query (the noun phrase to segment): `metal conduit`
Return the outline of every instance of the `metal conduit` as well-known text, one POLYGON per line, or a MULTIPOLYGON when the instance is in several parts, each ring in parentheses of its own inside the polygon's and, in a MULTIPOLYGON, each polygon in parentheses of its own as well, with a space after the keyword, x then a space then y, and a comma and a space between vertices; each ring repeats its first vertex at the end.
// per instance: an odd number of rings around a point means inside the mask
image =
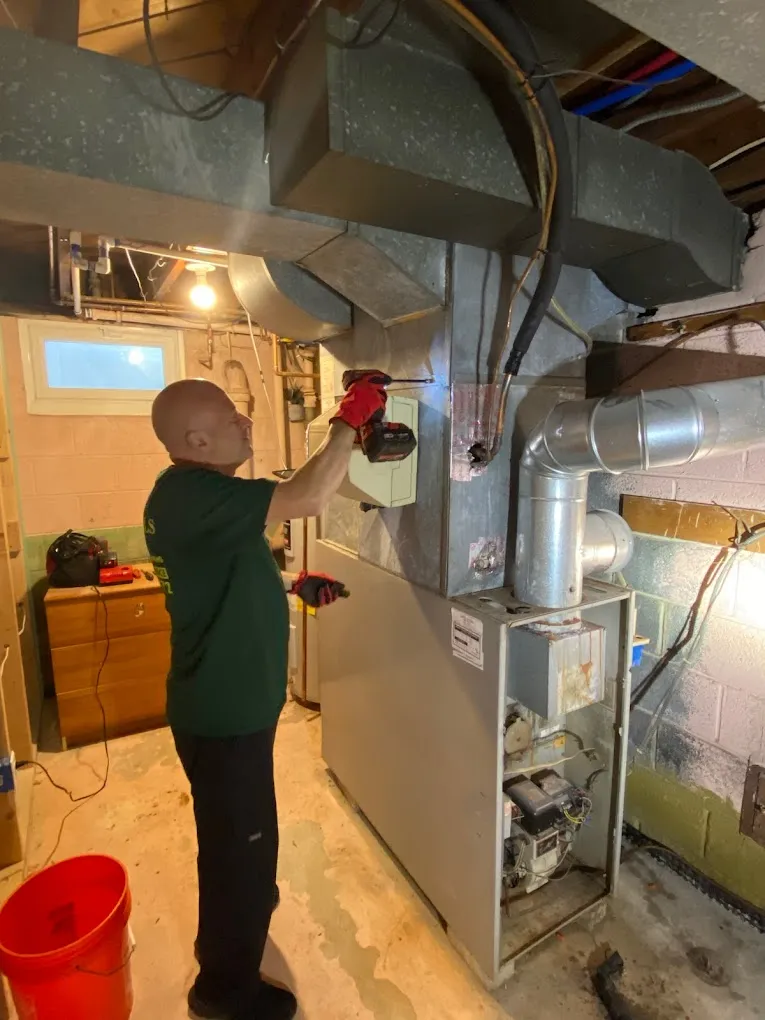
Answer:
MULTIPOLYGON (((609 521, 588 522, 587 506, 588 475, 595 471, 617 474, 683 465, 706 456, 722 455, 765 444, 765 376, 645 392, 632 396, 567 402, 557 405, 529 436, 521 460, 515 569, 515 594, 522 602, 552 608, 570 608, 581 602, 583 577, 588 571, 619 568, 601 565, 609 561, 609 521)), ((616 547, 620 544, 625 553, 626 536, 623 530, 614 532, 614 562, 625 562, 616 547)))

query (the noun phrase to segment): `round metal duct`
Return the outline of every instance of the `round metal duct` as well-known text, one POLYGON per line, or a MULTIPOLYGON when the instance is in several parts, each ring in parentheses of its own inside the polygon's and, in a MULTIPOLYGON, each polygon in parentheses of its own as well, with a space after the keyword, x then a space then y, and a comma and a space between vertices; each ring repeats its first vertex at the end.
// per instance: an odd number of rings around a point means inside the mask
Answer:
POLYGON ((267 330, 287 339, 305 342, 323 340, 348 330, 352 323, 350 302, 294 263, 234 253, 229 256, 229 276, 232 287, 239 301, 257 323, 267 330))

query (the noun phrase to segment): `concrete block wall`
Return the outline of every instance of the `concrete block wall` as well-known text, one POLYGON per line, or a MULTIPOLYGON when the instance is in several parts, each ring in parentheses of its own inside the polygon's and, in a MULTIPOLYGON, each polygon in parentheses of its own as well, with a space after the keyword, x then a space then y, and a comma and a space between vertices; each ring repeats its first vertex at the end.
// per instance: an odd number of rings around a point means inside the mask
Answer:
MULTIPOLYGON (((89 417, 32 415, 27 412, 17 321, 6 317, 0 324, 2 328, 10 425, 18 473, 24 535, 59 534, 68 528, 97 533, 106 528, 140 527, 144 502, 159 472, 168 464, 166 454, 154 435, 148 416, 95 416, 89 417)), ((231 357, 243 363, 254 399, 254 442, 256 474, 266 474, 279 465, 277 437, 249 336, 230 334, 231 350, 225 337, 215 336, 212 370, 200 362, 208 356, 206 334, 197 330, 184 332, 187 374, 211 379, 223 385, 223 364, 231 357)), ((273 378, 268 344, 259 340, 262 350, 261 360, 270 398, 273 378)))
MULTIPOLYGON (((740 552, 698 642, 688 647, 665 670, 632 716, 630 732, 630 773, 626 817, 650 836, 672 847, 718 882, 760 907, 765 907, 765 851, 738 831, 748 761, 765 759, 765 554, 740 552), (652 721, 671 685, 674 689, 658 727, 652 721)), ((633 670, 633 689, 643 680, 683 627, 704 575, 720 551, 718 546, 636 533, 634 558, 624 572, 625 581, 637 590, 637 632, 651 640, 640 667, 633 670)), ((697 479, 701 488, 694 501, 765 510, 765 484, 738 482, 745 468, 737 458, 718 462, 711 477, 697 479), (737 503, 738 486, 747 484, 744 501, 737 503)), ((592 506, 618 509, 621 491, 653 497, 656 476, 646 475, 627 480, 593 476, 589 498, 592 506)), ((661 479, 675 486, 679 480, 661 479)))
MULTIPOLYGON (((148 560, 142 524, 143 506, 158 474, 169 464, 167 455, 153 433, 149 416, 91 416, 31 415, 27 410, 17 319, 7 317, 0 319, 8 416, 17 475, 28 588, 33 592, 37 649, 43 683, 50 689, 51 677, 44 609, 46 551, 53 540, 69 528, 105 538, 123 563, 148 560)), ((184 332, 186 375, 207 378, 225 386, 224 367, 227 360, 238 360, 245 369, 253 399, 253 439, 255 476, 266 476, 280 465, 276 428, 249 335, 231 334, 213 336, 212 369, 203 364, 209 357, 207 333, 191 329, 184 332)), ((269 343, 257 340, 268 397, 273 401, 273 370, 269 343)))
MULTIPOLYGON (((714 879, 761 908, 765 906, 765 849, 738 831, 746 771, 750 760, 765 762, 765 554, 741 552, 738 557, 700 639, 672 663, 632 716, 630 738, 631 772, 628 785, 627 818, 652 837, 670 846, 714 879), (652 734, 652 718, 671 684, 675 688, 659 725, 652 734)), ((707 569, 720 552, 719 546, 637 533, 633 561, 624 572, 625 580, 638 591, 638 632, 651 640, 642 665, 633 671, 633 688, 645 677, 681 629, 707 569)), ((590 479, 590 506, 619 510, 622 494, 709 504, 765 511, 765 448, 719 458, 707 458, 683 468, 615 477, 597 474, 590 479)), ((712 353, 762 354, 762 331, 755 326, 742 326, 698 336, 688 345, 712 353)), ((752 255, 746 266, 744 295, 730 294, 715 298, 711 307, 723 308, 765 298, 765 223, 752 241, 752 255)), ((692 314, 706 309, 708 302, 671 309, 671 314, 692 314)), ((656 318, 669 319, 669 310, 661 309, 656 318)), ((653 379, 644 383, 648 388, 663 384, 653 379)))
MULTIPOLYGON (((637 711, 636 728, 641 728, 640 716, 653 710, 671 677, 679 675, 678 689, 666 715, 666 726, 659 734, 658 745, 649 749, 646 759, 650 764, 678 759, 666 746, 678 728, 707 747, 689 746, 692 750, 682 764, 683 777, 711 789, 716 782, 720 793, 740 808, 743 782, 722 788, 712 776, 732 775, 737 769, 723 767, 724 755, 732 755, 745 764, 750 756, 765 756, 765 554, 743 552, 739 556, 717 601, 701 641, 689 655, 668 670, 663 681, 637 711)), ((638 631, 652 640, 642 666, 633 673, 633 686, 640 682, 681 629, 707 569, 720 551, 718 546, 638 534, 633 561, 624 572, 625 580, 638 591, 638 631)), ((601 475, 592 476, 590 492, 590 504, 618 510, 621 493, 724 505, 765 511, 765 472, 760 466, 763 451, 752 451, 732 457, 705 460, 677 472, 677 478, 669 477, 669 471, 617 478, 601 475)))

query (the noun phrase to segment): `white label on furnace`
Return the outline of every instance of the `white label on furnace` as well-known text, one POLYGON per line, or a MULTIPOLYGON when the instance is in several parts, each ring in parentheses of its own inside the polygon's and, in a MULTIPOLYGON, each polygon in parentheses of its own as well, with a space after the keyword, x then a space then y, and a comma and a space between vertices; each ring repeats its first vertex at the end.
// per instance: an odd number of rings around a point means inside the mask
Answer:
POLYGON ((483 622, 452 607, 451 613, 452 617, 451 640, 453 655, 458 658, 479 669, 484 670, 483 627, 483 622))

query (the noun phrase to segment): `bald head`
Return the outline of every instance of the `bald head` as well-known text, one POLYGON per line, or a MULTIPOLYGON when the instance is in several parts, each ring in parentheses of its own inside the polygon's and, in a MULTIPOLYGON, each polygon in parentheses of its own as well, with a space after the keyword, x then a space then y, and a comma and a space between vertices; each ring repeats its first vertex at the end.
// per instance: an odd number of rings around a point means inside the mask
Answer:
POLYGON ((152 426, 173 461, 191 461, 218 467, 238 467, 251 456, 251 420, 239 413, 225 391, 212 382, 201 379, 186 379, 171 384, 159 393, 152 406, 152 426))

